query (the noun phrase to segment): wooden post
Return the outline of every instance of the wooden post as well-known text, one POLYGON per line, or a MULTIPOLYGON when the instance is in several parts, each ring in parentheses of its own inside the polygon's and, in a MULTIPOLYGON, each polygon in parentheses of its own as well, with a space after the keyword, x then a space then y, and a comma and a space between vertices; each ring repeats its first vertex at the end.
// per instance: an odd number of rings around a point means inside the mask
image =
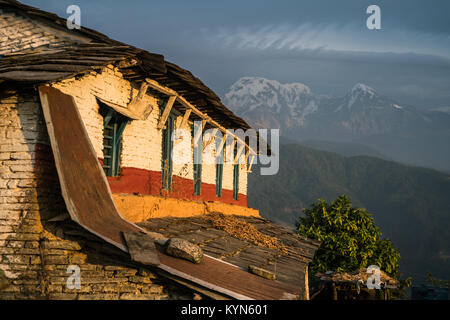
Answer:
POLYGON ((336 287, 335 283, 333 283, 331 284, 332 296, 332 300, 338 300, 337 288, 336 287))
POLYGON ((216 154, 220 154, 220 153, 222 150, 226 142, 227 138, 227 134, 225 133, 222 138, 221 142, 216 151, 216 154))
POLYGON ((176 96, 170 96, 168 100, 165 108, 161 117, 160 121, 157 126, 158 129, 162 129, 165 125, 165 124, 173 106, 176 99, 176 96))
POLYGON ((240 154, 241 154, 243 149, 244 149, 245 145, 241 145, 239 149, 238 149, 235 157, 233 163, 236 164, 238 163, 238 158, 239 160, 240 154))
MULTIPOLYGON (((205 122, 203 121, 202 120, 201 126, 198 130, 194 138, 194 146, 197 146, 199 138, 202 136, 203 132, 203 130, 205 122)), ((194 130, 195 132, 195 128, 194 126, 194 130)))

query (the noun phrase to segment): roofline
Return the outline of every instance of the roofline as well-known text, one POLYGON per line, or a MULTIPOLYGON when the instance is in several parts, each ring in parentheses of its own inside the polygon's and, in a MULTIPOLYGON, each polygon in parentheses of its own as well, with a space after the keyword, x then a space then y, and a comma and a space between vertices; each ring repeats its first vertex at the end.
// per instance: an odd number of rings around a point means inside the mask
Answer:
MULTIPOLYGON (((0 0, 0 7, 6 6, 18 10, 23 14, 34 17, 39 20, 44 20, 56 28, 63 29, 67 32, 80 36, 84 36, 104 44, 108 44, 122 46, 126 46, 136 50, 138 58, 143 58, 160 59, 161 65, 157 64, 151 65, 155 70, 164 73, 168 72, 167 67, 179 69, 191 78, 193 82, 197 83, 197 88, 193 88, 199 95, 207 95, 216 101, 215 108, 220 112, 232 119, 233 122, 239 127, 243 129, 251 129, 250 125, 243 119, 235 114, 223 104, 221 100, 214 91, 207 86, 199 79, 186 69, 182 68, 175 64, 165 60, 164 56, 161 54, 156 54, 110 38, 104 34, 92 29, 81 26, 80 29, 67 30, 66 25, 67 20, 55 14, 38 8, 23 4, 21 2, 14 0, 0 0)), ((65 77, 57 80, 59 81, 65 79, 65 77)), ((49 82, 40 82, 43 83, 51 83, 49 82)), ((116 60, 110 62, 118 62, 116 60)))

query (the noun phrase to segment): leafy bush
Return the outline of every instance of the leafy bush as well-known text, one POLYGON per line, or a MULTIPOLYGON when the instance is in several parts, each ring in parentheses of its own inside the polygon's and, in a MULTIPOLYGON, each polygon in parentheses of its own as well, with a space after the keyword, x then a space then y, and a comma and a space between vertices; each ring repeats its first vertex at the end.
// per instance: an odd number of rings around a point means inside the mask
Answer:
POLYGON ((297 226, 297 232, 302 235, 320 241, 322 246, 318 250, 311 266, 312 275, 318 272, 325 272, 329 270, 349 272, 372 265, 377 265, 382 270, 391 276, 398 277, 398 273, 400 254, 393 246, 392 242, 388 239, 382 238, 380 230, 375 224, 371 215, 363 208, 354 208, 348 196, 342 195, 330 204, 321 199, 311 205, 311 207, 304 210, 305 217, 300 217, 297 226))

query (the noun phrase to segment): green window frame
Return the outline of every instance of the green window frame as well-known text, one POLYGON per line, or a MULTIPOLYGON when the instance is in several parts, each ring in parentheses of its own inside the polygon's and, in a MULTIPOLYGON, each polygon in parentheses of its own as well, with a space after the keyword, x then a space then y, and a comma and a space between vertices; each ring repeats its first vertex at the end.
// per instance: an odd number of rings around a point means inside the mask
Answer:
MULTIPOLYGON (((233 164, 233 198, 234 200, 238 200, 239 188, 239 162, 238 160, 236 164, 233 164)), ((233 154, 233 161, 237 154, 237 146, 235 146, 233 154)))
POLYGON ((174 131, 175 124, 175 120, 176 116, 172 113, 168 116, 165 127, 162 133, 162 160, 161 164, 162 168, 162 186, 163 190, 171 190, 172 188, 173 163, 172 156, 173 150, 173 146, 172 135, 174 131))
MULTIPOLYGON (((201 195, 202 172, 202 144, 199 140, 196 146, 194 141, 193 142, 193 158, 194 162, 193 167, 193 181, 194 195, 201 195)), ((192 128, 192 136, 194 140, 194 133, 194 131, 195 133, 194 126, 192 128)), ((197 123, 195 125, 199 125, 201 126, 202 125, 197 123)))
MULTIPOLYGON (((223 146, 219 155, 216 154, 216 196, 221 198, 222 194, 223 174, 224 151, 224 150, 223 146)), ((216 144, 216 151, 219 146, 221 141, 217 139, 218 140, 216 144)))
POLYGON ((129 120, 129 119, 112 109, 106 106, 101 106, 100 112, 104 118, 103 125, 103 168, 106 175, 110 177, 118 176, 120 171, 120 158, 122 146, 122 134, 129 120))

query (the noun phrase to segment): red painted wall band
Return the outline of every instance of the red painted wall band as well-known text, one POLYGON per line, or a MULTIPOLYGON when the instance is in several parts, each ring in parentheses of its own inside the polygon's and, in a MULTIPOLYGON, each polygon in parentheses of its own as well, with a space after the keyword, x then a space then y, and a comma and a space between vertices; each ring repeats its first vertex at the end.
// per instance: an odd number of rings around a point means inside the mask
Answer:
MULTIPOLYGON (((216 188, 215 184, 202 183, 200 195, 194 195, 193 180, 172 175, 172 187, 170 191, 162 190, 162 171, 154 171, 129 167, 122 167, 119 177, 107 177, 112 193, 118 193, 139 194, 143 195, 166 196, 182 199, 201 201, 217 201, 229 204, 233 204, 247 207, 247 196, 243 194, 238 194, 238 200, 233 200, 233 190, 222 189, 222 197, 216 197, 216 188)), ((102 159, 98 160, 102 163, 102 159)))

